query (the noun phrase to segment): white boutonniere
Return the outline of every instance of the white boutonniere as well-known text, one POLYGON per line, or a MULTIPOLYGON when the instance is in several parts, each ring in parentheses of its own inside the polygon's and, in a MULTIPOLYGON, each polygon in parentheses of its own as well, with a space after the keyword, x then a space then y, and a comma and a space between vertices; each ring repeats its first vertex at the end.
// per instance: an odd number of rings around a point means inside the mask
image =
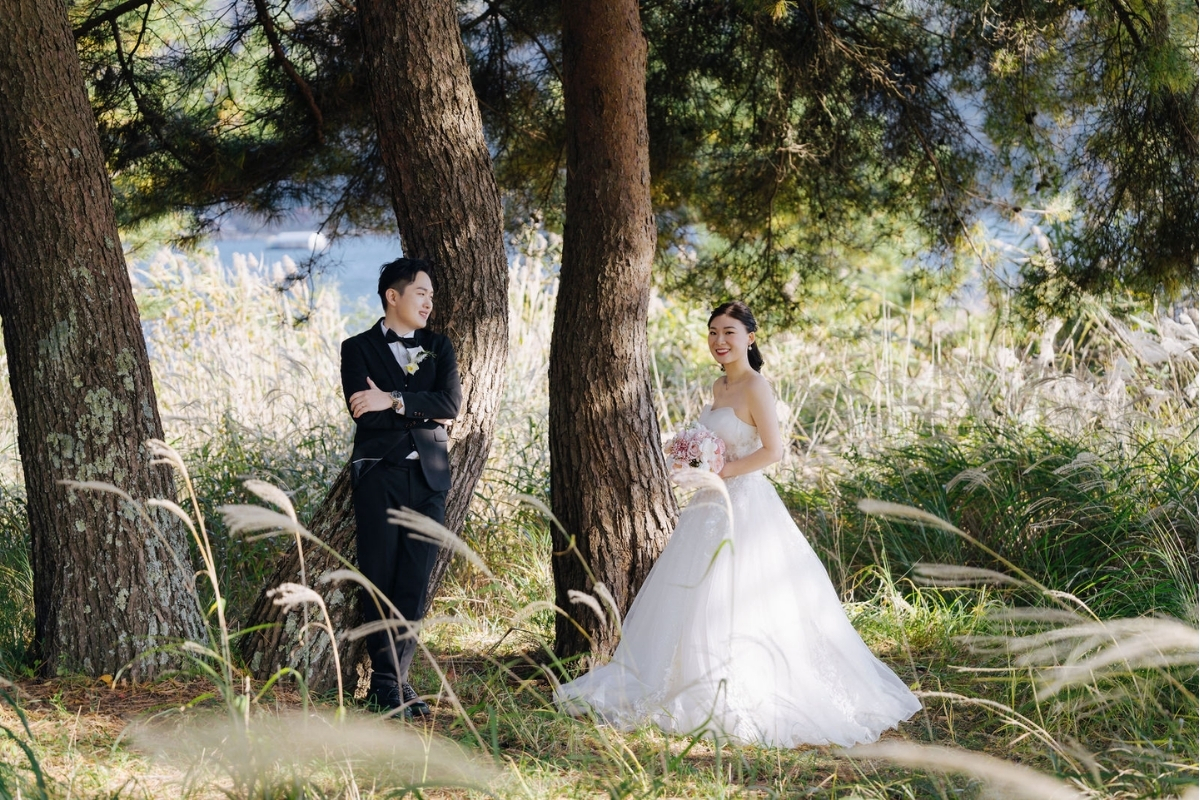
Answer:
POLYGON ((411 375, 417 372, 422 362, 427 358, 431 358, 436 355, 431 352, 426 350, 422 347, 408 348, 407 350, 409 358, 408 362, 403 368, 407 374, 411 375))

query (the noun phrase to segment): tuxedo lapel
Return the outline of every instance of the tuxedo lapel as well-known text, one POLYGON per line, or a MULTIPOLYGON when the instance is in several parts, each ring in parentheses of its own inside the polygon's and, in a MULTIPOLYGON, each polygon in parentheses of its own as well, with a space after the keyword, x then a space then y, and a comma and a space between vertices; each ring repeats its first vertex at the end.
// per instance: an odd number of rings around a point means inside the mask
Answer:
POLYGON ((404 390, 407 386, 406 376, 396 359, 384 336, 380 323, 376 323, 368 333, 368 338, 387 369, 389 391, 404 390))
MULTIPOLYGON (((419 385, 422 390, 433 386, 432 376, 436 374, 436 360, 431 354, 421 361, 417 371, 409 378, 410 383, 419 385)), ((429 346, 429 335, 425 329, 419 329, 413 333, 418 346, 427 352, 431 352, 429 346)))

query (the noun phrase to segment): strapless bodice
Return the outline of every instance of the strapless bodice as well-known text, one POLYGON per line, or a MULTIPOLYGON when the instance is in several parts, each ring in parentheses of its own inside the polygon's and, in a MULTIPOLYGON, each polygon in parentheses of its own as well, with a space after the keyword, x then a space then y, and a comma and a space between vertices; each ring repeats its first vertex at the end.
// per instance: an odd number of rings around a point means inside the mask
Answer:
POLYGON ((726 446, 726 460, 734 460, 742 458, 758 450, 762 445, 756 427, 739 419, 731 407, 714 408, 706 404, 699 418, 700 422, 723 440, 726 446))

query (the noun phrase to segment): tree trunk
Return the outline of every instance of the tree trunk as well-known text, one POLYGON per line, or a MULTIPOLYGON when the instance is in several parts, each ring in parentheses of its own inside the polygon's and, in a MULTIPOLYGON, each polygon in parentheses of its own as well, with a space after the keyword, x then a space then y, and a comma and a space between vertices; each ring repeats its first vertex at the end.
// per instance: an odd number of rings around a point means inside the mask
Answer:
MULTIPOLYGON (((139 498, 174 497, 173 479, 167 467, 150 467, 144 441, 163 436, 143 335, 119 239, 109 183, 64 4, 59 0, 12 0, 0 15, 0 223, 0 316, 17 414, 19 446, 24 470, 32 546, 37 653, 44 674, 80 670, 93 675, 115 672, 167 637, 197 638, 203 627, 192 589, 188 545, 182 527, 164 514, 157 515, 165 544, 114 494, 69 491, 57 482, 62 479, 107 481, 139 498), (175 550, 184 565, 180 570, 167 547, 175 550)), ((141 660, 135 667, 144 677, 170 662, 160 652, 141 660)))
POLYGON ((566 552, 570 542, 555 530, 553 567, 557 604, 575 619, 557 618, 555 651, 561 656, 583 653, 608 654, 616 644, 615 625, 603 625, 586 606, 572 604, 567 592, 593 589, 580 557, 612 595, 622 617, 665 543, 676 516, 676 505, 669 486, 651 390, 646 322, 656 232, 651 205, 645 90, 646 47, 635 0, 563 0, 564 93, 567 137, 566 217, 561 278, 556 307, 549 368, 550 408, 551 497, 554 511, 579 553, 566 552))
MULTIPOLYGON (((241 652, 249 672, 263 681, 282 666, 291 665, 306 675, 311 688, 321 692, 336 687, 337 679, 330 642, 326 636, 319 634, 309 635, 303 644, 298 637, 304 616, 298 611, 284 613, 266 593, 283 582, 300 582, 299 560, 294 546, 283 553, 275 571, 262 590, 248 618, 249 624, 267 626, 241 639, 241 652)), ((343 468, 308 526, 310 531, 352 563, 356 560, 355 524, 348 468, 343 468)), ((311 546, 306 546, 304 555, 308 583, 323 595, 335 630, 341 633, 359 625, 359 611, 354 587, 347 585, 328 586, 317 583, 313 578, 340 567, 335 559, 311 546)), ((347 690, 352 692, 358 681, 357 667, 366 656, 364 640, 342 642, 340 655, 343 677, 347 690)))
MULTIPOLYGON (((453 0, 361 0, 357 3, 383 163, 387 173, 405 255, 431 259, 438 267, 433 327, 449 336, 456 350, 463 388, 463 410, 453 427, 450 454, 453 484, 448 496, 446 526, 457 533, 462 528, 477 480, 485 465, 502 394, 508 337, 507 278, 500 200, 472 85, 453 0)), ((342 474, 313 524, 313 531, 352 559, 354 526, 346 475, 342 474)), ((265 636, 244 651, 258 675, 269 674, 278 661, 265 636)), ((334 677, 331 660, 314 652, 311 656, 311 683, 320 689, 331 685, 334 677)), ((358 621, 351 591, 338 597, 336 627, 345 631, 358 621)), ((431 579, 431 599, 449 563, 449 553, 443 552, 431 579)), ((297 578, 295 557, 277 573, 270 585, 297 578)), ((263 615, 269 605, 263 598, 251 620, 256 623, 279 620, 277 614, 263 615)), ((333 565, 327 559, 310 565, 310 575, 318 575, 333 565)), ((358 651, 344 659, 344 671, 352 677, 358 651)))

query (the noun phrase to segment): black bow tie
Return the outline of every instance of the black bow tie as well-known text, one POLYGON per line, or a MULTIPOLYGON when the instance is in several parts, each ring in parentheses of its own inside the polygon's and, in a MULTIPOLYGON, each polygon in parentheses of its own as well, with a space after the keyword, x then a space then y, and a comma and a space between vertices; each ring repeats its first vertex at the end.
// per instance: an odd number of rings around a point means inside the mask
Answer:
POLYGON ((390 329, 386 329, 385 338, 388 343, 397 342, 401 343, 403 347, 408 348, 417 346, 417 344, 415 336, 405 337, 400 336, 390 329))

